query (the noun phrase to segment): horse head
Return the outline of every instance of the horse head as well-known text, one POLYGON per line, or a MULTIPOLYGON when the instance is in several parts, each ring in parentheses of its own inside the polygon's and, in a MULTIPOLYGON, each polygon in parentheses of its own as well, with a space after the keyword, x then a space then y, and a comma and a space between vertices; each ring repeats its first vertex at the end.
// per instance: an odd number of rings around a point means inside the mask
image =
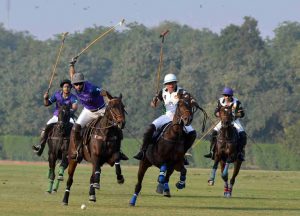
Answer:
POLYGON ((63 104, 65 105, 60 106, 59 111, 58 118, 58 122, 61 123, 68 123, 71 117, 71 113, 70 106, 63 104))
POLYGON ((182 124, 181 123, 185 126, 186 126, 190 125, 193 119, 193 114, 192 110, 191 97, 189 94, 180 94, 178 95, 179 99, 177 105, 177 106, 173 120, 174 121, 178 124, 182 124))
POLYGON ((232 121, 235 119, 233 119, 232 106, 224 106, 226 107, 221 107, 219 114, 220 113, 219 117, 220 115, 221 124, 223 128, 226 128, 232 125, 232 121))
POLYGON ((116 125, 121 129, 123 129, 125 125, 125 116, 126 110, 125 112, 125 107, 122 101, 122 95, 121 93, 119 97, 113 97, 107 92, 108 103, 106 107, 106 111, 108 118, 112 121, 114 125, 116 125))
POLYGON ((57 124, 59 129, 60 129, 61 133, 63 133, 65 129, 66 129, 69 124, 69 123, 71 116, 71 111, 70 106, 63 104, 65 105, 60 106, 59 109, 58 116, 58 120, 57 124))

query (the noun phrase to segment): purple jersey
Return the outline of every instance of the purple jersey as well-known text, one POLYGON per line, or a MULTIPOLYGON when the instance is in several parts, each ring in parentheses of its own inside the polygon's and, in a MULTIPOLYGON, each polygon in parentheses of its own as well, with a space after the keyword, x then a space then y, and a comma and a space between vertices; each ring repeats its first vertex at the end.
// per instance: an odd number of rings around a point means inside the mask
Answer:
POLYGON ((91 82, 86 81, 84 84, 83 90, 80 92, 76 91, 77 96, 84 107, 89 110, 96 110, 104 107, 105 106, 105 102, 103 96, 100 95, 101 89, 102 88, 97 87, 90 83, 91 82))
POLYGON ((53 114, 58 117, 59 107, 63 105, 67 105, 70 106, 70 110, 72 108, 72 104, 77 103, 77 97, 73 94, 71 92, 67 98, 63 98, 63 93, 60 89, 53 94, 49 100, 50 105, 51 104, 56 102, 56 106, 53 114))

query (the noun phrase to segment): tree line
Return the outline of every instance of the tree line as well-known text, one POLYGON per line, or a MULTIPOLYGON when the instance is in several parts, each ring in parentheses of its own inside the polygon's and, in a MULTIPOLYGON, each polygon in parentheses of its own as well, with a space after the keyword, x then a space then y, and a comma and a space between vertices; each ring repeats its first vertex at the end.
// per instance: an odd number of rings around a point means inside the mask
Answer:
MULTIPOLYGON (((300 154, 299 135, 300 115, 299 111, 300 95, 300 22, 282 22, 274 31, 274 38, 261 38, 257 20, 251 17, 244 17, 244 22, 240 25, 228 25, 218 34, 208 29, 194 29, 186 25, 165 21, 156 27, 148 28, 138 23, 128 23, 125 30, 113 32, 93 46, 90 50, 81 56, 76 64, 77 71, 82 72, 87 79, 109 91, 114 95, 122 93, 128 114, 126 126, 129 132, 124 131, 127 137, 141 137, 146 126, 161 113, 162 109, 153 110, 148 103, 155 94, 156 78, 156 73, 159 61, 160 43, 159 34, 167 29, 171 30, 164 43, 164 60, 161 77, 161 88, 163 76, 168 73, 175 73, 179 80, 179 85, 188 90, 197 100, 200 105, 209 113, 212 120, 216 121, 212 114, 224 86, 232 87, 235 91, 235 96, 241 101, 246 113, 245 117, 242 121, 249 136, 257 142, 280 143, 295 154, 300 154)), ((17 32, 6 29, 0 24, 0 78, 1 82, 0 105, 0 135, 16 135, 37 136, 40 129, 52 115, 53 107, 47 108, 43 107, 42 98, 44 93, 47 89, 53 65, 60 45, 61 35, 57 34, 54 38, 44 41, 37 40, 27 32, 17 32)), ((65 39, 65 44, 50 93, 59 88, 59 81, 64 78, 68 78, 68 65, 71 58, 100 34, 108 29, 102 26, 94 26, 70 35, 65 39)), ((200 137, 202 115, 198 114, 194 120, 193 125, 200 137)))

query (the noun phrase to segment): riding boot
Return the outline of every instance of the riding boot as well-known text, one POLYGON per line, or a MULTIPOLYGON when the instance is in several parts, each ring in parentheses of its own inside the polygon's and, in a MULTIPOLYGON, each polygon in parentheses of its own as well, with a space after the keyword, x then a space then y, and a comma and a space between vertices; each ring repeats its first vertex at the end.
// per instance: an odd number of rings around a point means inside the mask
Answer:
POLYGON ((247 143, 247 136, 245 132, 243 131, 239 133, 238 144, 238 160, 243 161, 245 161, 245 147, 247 143))
POLYGON ((218 132, 215 130, 214 129, 211 135, 211 139, 210 152, 208 154, 204 155, 204 157, 209 158, 215 159, 213 157, 215 149, 216 139, 217 141, 217 136, 218 132))
POLYGON ((134 157, 134 158, 138 160, 142 160, 145 156, 145 154, 149 144, 152 142, 152 137, 156 129, 155 125, 153 124, 151 124, 147 129, 145 133, 144 132, 143 140, 143 144, 140 150, 134 157))
POLYGON ((42 131, 40 136, 40 140, 39 144, 35 145, 32 146, 32 148, 37 155, 40 156, 41 156, 45 147, 48 137, 50 130, 54 124, 48 124, 50 125, 46 125, 46 127, 42 129, 42 131))
MULTIPOLYGON (((193 144, 196 138, 197 134, 195 130, 193 131, 192 131, 185 135, 184 150, 185 154, 188 150, 193 144)), ((184 158, 184 165, 189 165, 189 162, 187 158, 185 156, 184 158)))
POLYGON ((74 140, 76 149, 76 153, 75 157, 71 157, 77 160, 77 162, 81 162, 81 161, 83 157, 83 149, 82 142, 81 129, 81 125, 76 123, 75 123, 72 129, 74 133, 74 140))

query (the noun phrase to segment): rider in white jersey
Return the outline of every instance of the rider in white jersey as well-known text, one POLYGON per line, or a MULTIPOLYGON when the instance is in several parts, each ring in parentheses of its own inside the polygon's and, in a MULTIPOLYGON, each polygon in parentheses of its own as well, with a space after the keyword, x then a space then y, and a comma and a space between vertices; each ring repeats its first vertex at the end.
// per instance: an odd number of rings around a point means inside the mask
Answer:
MULTIPOLYGON (((148 146, 152 142, 152 138, 155 131, 160 129, 165 124, 172 121, 176 110, 177 104, 179 100, 178 93, 185 94, 189 94, 182 88, 177 86, 177 77, 173 74, 167 74, 164 78, 164 83, 165 87, 155 96, 151 102, 151 107, 155 108, 158 104, 158 101, 163 101, 166 112, 152 122, 144 134, 143 140, 143 144, 140 151, 133 157, 139 160, 143 159, 148 146)), ((196 137, 196 132, 191 125, 184 127, 185 133, 185 145, 187 149, 191 147, 196 137)), ((197 104, 194 98, 192 98, 190 103, 197 104)))
MULTIPOLYGON (((218 103, 214 113, 216 117, 219 117, 219 112, 222 106, 223 107, 232 107, 233 114, 235 119, 232 123, 235 128, 237 129, 238 135, 238 145, 239 149, 238 158, 243 161, 244 161, 244 157, 245 153, 244 149, 247 142, 247 137, 243 127, 242 126, 239 120, 239 118, 243 118, 245 114, 240 102, 237 98, 233 97, 233 91, 231 88, 225 87, 222 93, 223 95, 224 96, 218 99, 218 103)), ((214 148, 216 143, 216 139, 219 131, 221 128, 221 122, 219 122, 214 128, 211 136, 211 140, 210 153, 209 153, 203 156, 205 157, 210 158, 213 158, 214 148)))

